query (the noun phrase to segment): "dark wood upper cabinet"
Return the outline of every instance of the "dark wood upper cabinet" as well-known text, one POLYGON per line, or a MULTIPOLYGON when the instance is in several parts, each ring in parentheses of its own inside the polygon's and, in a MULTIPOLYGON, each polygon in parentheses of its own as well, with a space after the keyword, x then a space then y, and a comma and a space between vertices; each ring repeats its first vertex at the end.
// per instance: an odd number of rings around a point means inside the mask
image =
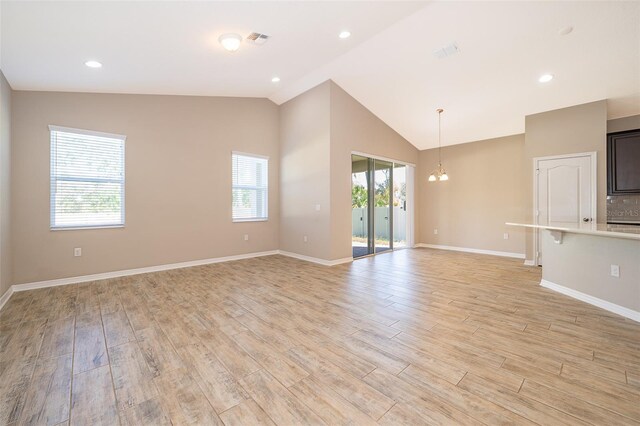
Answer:
POLYGON ((640 129, 628 131, 611 133, 607 134, 607 173, 608 195, 640 194, 640 129))

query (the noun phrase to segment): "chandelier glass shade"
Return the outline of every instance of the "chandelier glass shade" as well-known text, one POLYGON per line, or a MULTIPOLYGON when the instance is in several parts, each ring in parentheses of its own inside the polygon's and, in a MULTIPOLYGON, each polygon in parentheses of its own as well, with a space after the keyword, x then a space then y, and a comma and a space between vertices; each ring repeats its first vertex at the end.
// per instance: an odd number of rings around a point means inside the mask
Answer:
POLYGON ((438 115, 438 126, 439 130, 438 135, 438 165, 437 169, 433 171, 430 175, 428 179, 429 182, 442 181, 447 181, 449 178, 445 170, 442 166, 441 157, 441 115, 444 110, 440 108, 437 109, 438 115))

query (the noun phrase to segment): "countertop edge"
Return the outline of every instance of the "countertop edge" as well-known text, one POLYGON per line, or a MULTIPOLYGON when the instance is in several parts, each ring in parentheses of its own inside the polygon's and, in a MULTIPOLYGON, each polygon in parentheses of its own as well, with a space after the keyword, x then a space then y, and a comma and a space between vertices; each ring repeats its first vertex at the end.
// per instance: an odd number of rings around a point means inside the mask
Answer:
POLYGON ((524 223, 506 222, 505 224, 509 226, 516 226, 537 229, 544 229, 554 231, 588 235, 600 236, 605 237, 625 239, 640 241, 640 233, 635 233, 615 231, 591 229, 585 229, 544 225, 528 224, 524 223))

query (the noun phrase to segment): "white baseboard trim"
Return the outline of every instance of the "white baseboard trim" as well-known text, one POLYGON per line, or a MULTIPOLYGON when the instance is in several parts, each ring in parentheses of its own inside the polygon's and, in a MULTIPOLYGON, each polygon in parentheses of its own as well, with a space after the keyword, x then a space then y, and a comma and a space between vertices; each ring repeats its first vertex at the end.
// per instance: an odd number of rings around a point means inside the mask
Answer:
POLYGON ((541 286, 568 296, 587 303, 593 305, 635 321, 640 322, 640 312, 612 303, 567 287, 556 284, 547 280, 542 279, 540 283, 541 286))
POLYGON ((534 260, 526 260, 525 258, 524 265, 529 266, 535 266, 535 264, 534 260))
POLYGON ((512 258, 525 259, 525 255, 520 253, 514 253, 498 251, 479 249, 440 245, 428 244, 422 243, 418 243, 415 247, 420 247, 438 249, 464 252, 480 254, 484 254, 512 258))
POLYGON ((0 311, 6 303, 7 303, 14 291, 13 288, 13 286, 10 286, 7 290, 0 298, 0 311))
POLYGON ((333 266, 346 263, 349 263, 353 261, 353 257, 344 258, 333 260, 326 260, 314 257, 307 256, 291 252, 279 250, 279 254, 285 256, 318 264, 325 266, 333 266))
POLYGON ((176 263, 108 272, 95 274, 49 280, 12 285, 0 299, 0 310, 4 305, 14 292, 26 291, 36 289, 108 279, 141 274, 191 267, 224 262, 260 257, 280 254, 286 256, 327 266, 332 266, 340 264, 352 262, 353 258, 346 258, 334 260, 326 260, 279 250, 272 250, 270 251, 258 252, 229 256, 176 263))
POLYGON ((16 284, 12 286, 13 291, 23 291, 56 286, 107 279, 153 272, 184 268, 231 261, 273 255, 279 254, 278 250, 258 252, 244 254, 190 261, 139 268, 87 275, 43 281, 21 284, 16 284))

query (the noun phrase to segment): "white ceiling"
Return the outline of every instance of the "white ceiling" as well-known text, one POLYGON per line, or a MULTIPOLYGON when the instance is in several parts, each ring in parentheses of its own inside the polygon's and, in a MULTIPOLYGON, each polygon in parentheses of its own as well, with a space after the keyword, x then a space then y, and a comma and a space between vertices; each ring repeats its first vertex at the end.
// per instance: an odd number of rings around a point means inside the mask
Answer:
POLYGON ((437 107, 443 107, 443 146, 524 132, 525 115, 607 98, 610 118, 640 114, 640 2, 383 2, 377 1, 331 2, 2 2, 0 67, 15 90, 39 90, 267 97, 279 104, 330 78, 420 149, 437 146, 437 107), (265 46, 244 45, 233 55, 221 49, 216 38, 227 31, 245 35, 252 31, 265 32, 273 37, 265 46), (446 59, 436 59, 431 52, 455 40, 461 52, 446 59), (82 64, 90 58, 103 62, 104 68, 93 71, 82 64), (556 77, 548 84, 537 83, 539 75, 549 72, 556 77), (354 33, 350 39, 340 40, 336 35, 345 28, 354 33), (558 30, 572 24, 575 31, 563 36, 558 30), (269 81, 276 75, 282 79, 277 85, 269 81))
POLYGON ((423 6, 416 2, 236 2, 94 1, 1 1, 1 67, 13 89, 159 94, 270 97, 279 87, 271 82, 272 77, 279 76, 284 84, 295 80, 338 57, 360 43, 423 6), (237 33, 245 37, 253 31, 273 36, 265 45, 259 46, 244 43, 237 52, 229 53, 218 43, 218 37, 225 33, 237 33), (103 63, 103 68, 96 70, 85 67, 84 62, 92 58, 103 63), (354 33, 350 39, 341 40, 337 34, 346 29, 354 33))

